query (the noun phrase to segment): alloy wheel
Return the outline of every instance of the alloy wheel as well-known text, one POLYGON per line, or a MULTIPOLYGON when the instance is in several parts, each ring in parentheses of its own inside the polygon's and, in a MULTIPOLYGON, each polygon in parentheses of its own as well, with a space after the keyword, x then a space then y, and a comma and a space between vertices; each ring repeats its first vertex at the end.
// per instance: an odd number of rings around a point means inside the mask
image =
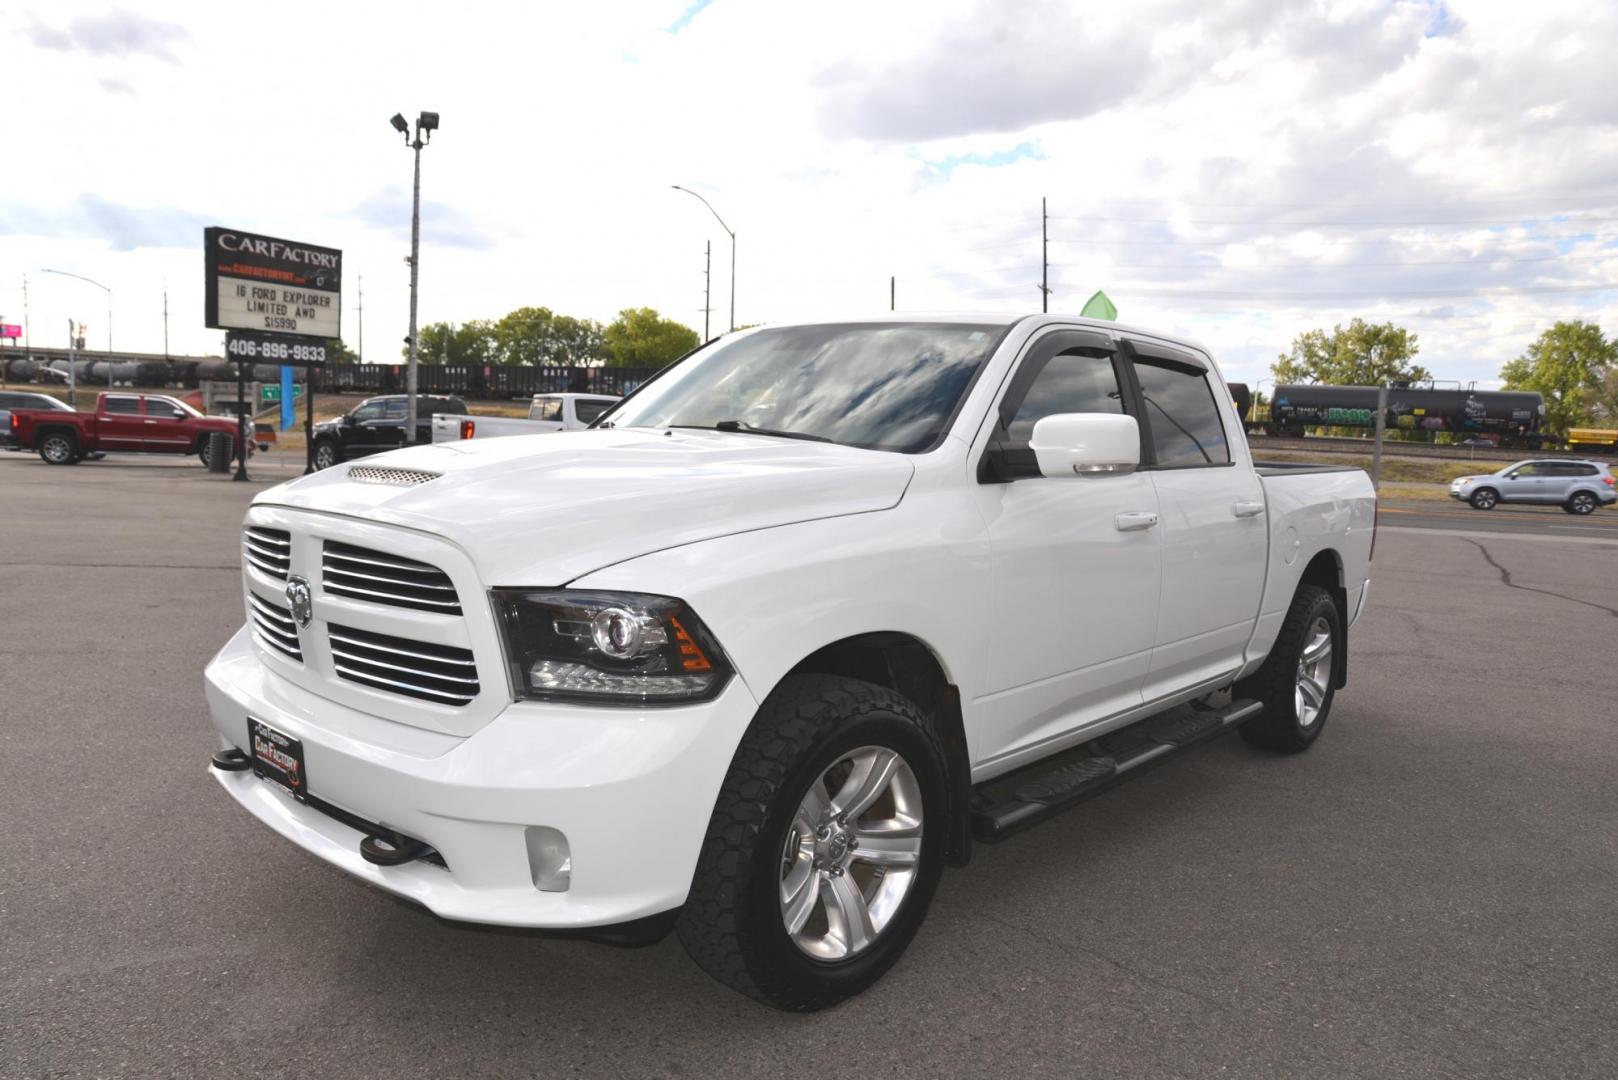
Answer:
POLYGON ((71 458, 73 451, 72 442, 64 436, 54 435, 46 438, 43 447, 44 454, 48 460, 54 463, 60 463, 65 462, 71 458))
POLYGON ((1318 720, 1328 692, 1332 675, 1332 636, 1330 624, 1324 617, 1315 620, 1311 626, 1298 662, 1295 695, 1295 707, 1299 726, 1306 729, 1312 727, 1318 720))
POLYGON ((867 745, 843 754, 811 782, 789 826, 782 851, 779 896, 783 925, 796 946, 811 958, 828 961, 845 960, 866 950, 893 920, 916 878, 922 852, 923 804, 921 788, 909 764, 894 749, 867 745))

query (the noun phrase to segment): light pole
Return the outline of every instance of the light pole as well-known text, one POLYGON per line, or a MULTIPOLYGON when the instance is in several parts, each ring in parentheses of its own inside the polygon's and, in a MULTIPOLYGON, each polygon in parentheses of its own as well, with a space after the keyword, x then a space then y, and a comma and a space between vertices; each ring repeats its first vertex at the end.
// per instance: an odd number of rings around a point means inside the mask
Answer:
POLYGON ((107 295, 108 379, 108 387, 110 391, 113 387, 112 328, 112 290, 107 286, 95 280, 75 273, 46 268, 41 268, 41 272, 53 274, 72 278, 92 285, 103 290, 107 295))
POLYGON ((418 376, 417 303, 420 222, 421 149, 430 142, 430 134, 439 128, 439 113, 424 111, 418 115, 415 127, 415 139, 411 140, 409 124, 402 115, 397 113, 389 120, 393 128, 404 136, 406 146, 414 151, 414 168, 410 270, 409 330, 408 342, 409 348, 407 370, 407 407, 405 443, 415 443, 417 433, 417 380, 418 376))
POLYGON ((735 331, 735 295, 736 245, 736 234, 724 221, 705 197, 690 189, 677 184, 671 186, 676 190, 691 194, 696 197, 707 207, 730 238, 732 251, 730 290, 730 330, 735 331))

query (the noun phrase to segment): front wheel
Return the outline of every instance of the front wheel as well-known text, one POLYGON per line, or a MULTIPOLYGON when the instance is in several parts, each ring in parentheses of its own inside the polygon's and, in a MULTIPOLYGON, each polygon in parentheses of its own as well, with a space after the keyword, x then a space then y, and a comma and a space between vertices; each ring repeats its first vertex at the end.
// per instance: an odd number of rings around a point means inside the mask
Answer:
POLYGON ((328 440, 322 440, 316 443, 314 454, 314 466, 316 470, 324 470, 335 466, 340 460, 336 445, 328 440))
POLYGON ((719 981, 777 1008, 810 1012, 852 996, 875 982, 902 955, 924 917, 940 875, 947 826, 943 750, 926 719, 908 700, 883 687, 839 676, 793 676, 770 695, 736 753, 716 804, 677 931, 693 960, 719 981))
POLYGON ((1482 510, 1491 510, 1498 504, 1498 493, 1492 488, 1480 488, 1471 495, 1470 502, 1473 507, 1482 510))
POLYGON ((1341 652, 1341 620, 1331 592, 1312 585, 1301 585, 1269 655, 1259 670, 1237 687, 1237 695, 1255 698, 1264 704, 1264 712, 1239 726, 1240 734, 1249 744, 1281 753, 1298 753, 1308 748, 1319 735, 1329 715, 1335 692, 1336 658, 1341 652))
POLYGON ((1583 516, 1593 513, 1597 506, 1597 499, 1592 493, 1580 491, 1574 494, 1565 505, 1566 511, 1572 514, 1583 516))

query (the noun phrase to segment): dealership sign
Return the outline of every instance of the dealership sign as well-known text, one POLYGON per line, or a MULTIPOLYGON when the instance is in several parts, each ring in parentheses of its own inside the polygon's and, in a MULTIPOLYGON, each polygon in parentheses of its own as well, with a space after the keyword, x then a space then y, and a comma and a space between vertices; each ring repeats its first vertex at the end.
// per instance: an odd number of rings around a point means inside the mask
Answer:
POLYGON ((206 326, 211 328, 258 331, 327 339, 340 337, 341 251, 218 227, 205 228, 205 284, 206 326))
POLYGON ((22 328, 20 325, 13 324, 0 324, 0 338, 13 339, 22 337, 22 328))

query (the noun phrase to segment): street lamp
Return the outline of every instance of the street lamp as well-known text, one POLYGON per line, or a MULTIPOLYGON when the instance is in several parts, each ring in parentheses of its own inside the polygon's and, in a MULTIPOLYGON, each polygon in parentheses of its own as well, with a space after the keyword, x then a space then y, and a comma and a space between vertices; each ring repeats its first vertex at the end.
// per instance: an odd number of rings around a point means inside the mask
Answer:
POLYGON ((41 268, 41 272, 72 278, 92 285, 103 290, 107 297, 108 377, 108 387, 110 391, 113 387, 112 326, 112 290, 107 286, 95 280, 75 273, 46 268, 41 268))
POLYGON ((410 267, 410 285, 407 381, 407 408, 405 441, 415 443, 417 432, 417 381, 418 377, 417 304, 420 221, 421 149, 430 142, 431 133, 439 128, 439 113, 424 111, 418 115, 415 127, 415 139, 411 139, 409 125, 402 114, 396 113, 390 119, 391 126, 404 136, 405 145, 414 151, 414 170, 410 267))
POLYGON ((670 185, 676 190, 691 194, 696 197, 707 207, 730 238, 732 251, 731 275, 730 286, 731 290, 730 307, 730 330, 734 331, 736 326, 735 319, 735 289, 736 251, 736 234, 724 221, 706 198, 694 191, 677 184, 670 185))

